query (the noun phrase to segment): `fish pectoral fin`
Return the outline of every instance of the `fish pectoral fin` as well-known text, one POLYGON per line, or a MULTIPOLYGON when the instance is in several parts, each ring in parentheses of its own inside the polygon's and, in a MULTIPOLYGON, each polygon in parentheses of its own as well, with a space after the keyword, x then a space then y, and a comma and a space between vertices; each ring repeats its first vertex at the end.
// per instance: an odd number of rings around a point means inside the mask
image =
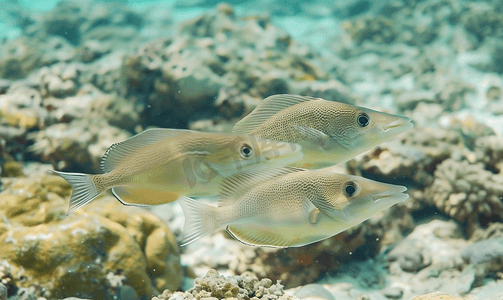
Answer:
POLYGON ((247 224, 241 225, 231 225, 227 226, 226 230, 233 238, 246 245, 254 246, 281 248, 291 247, 295 242, 285 237, 279 233, 275 232, 271 232, 263 228, 264 229, 259 228, 259 225, 247 224))
POLYGON ((304 102, 315 100, 319 100, 320 99, 307 96, 284 94, 279 94, 265 98, 251 113, 235 124, 232 130, 235 133, 246 134, 250 133, 271 117, 280 111, 294 105, 304 102))
POLYGON ((322 213, 330 217, 331 218, 339 220, 346 223, 349 223, 350 219, 350 217, 348 216, 343 208, 338 208, 333 205, 326 200, 322 198, 316 198, 311 200, 310 200, 315 207, 322 213))
POLYGON ((158 190, 154 190, 143 188, 139 188, 123 186, 119 186, 111 189, 113 194, 121 203, 125 205, 146 207, 146 206, 162 204, 168 203, 176 200, 181 196, 177 193, 174 193, 166 191, 158 190))
POLYGON ((220 185, 219 196, 219 202, 218 206, 221 207, 231 205, 241 197, 245 193, 260 184, 270 179, 286 174, 304 171, 304 169, 289 167, 284 167, 280 168, 274 168, 262 170, 246 171, 237 173, 224 179, 220 185))
POLYGON ((304 198, 303 205, 303 207, 304 217, 308 219, 310 223, 314 225, 318 223, 321 217, 320 210, 310 201, 306 198, 304 198))
POLYGON ((314 143, 318 145, 322 148, 327 150, 329 144, 330 136, 316 129, 310 127, 304 126, 293 125, 294 129, 303 136, 303 139, 314 143))

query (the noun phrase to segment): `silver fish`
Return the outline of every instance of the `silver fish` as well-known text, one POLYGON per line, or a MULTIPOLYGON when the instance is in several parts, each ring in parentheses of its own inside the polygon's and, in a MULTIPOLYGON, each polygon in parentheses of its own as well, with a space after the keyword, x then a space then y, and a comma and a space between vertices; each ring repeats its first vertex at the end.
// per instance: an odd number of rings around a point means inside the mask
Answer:
POLYGON ((69 214, 97 197, 101 193, 110 189, 119 201, 127 205, 153 205, 167 203, 174 201, 183 195, 188 196, 212 195, 218 193, 218 188, 223 179, 237 172, 283 166, 301 158, 303 154, 300 146, 292 143, 278 142, 247 135, 202 132, 174 129, 149 129, 120 143, 112 145, 105 154, 102 160, 102 174, 96 175, 53 171, 69 182, 73 189, 69 207, 69 214))
POLYGON ((210 206, 183 196, 180 202, 185 217, 183 246, 190 243, 218 228, 226 226, 227 231, 236 239, 244 244, 275 247, 298 247, 328 238, 366 220, 374 214, 383 210, 408 198, 405 187, 381 183, 360 177, 312 170, 285 167, 281 168, 235 174, 223 181, 219 201, 219 207, 210 206))
POLYGON ((406 131, 414 126, 409 118, 376 111, 358 106, 305 96, 284 94, 271 96, 265 99, 247 116, 235 124, 232 132, 243 134, 251 134, 273 140, 297 143, 303 146, 304 158, 292 165, 310 169, 341 163, 406 131))

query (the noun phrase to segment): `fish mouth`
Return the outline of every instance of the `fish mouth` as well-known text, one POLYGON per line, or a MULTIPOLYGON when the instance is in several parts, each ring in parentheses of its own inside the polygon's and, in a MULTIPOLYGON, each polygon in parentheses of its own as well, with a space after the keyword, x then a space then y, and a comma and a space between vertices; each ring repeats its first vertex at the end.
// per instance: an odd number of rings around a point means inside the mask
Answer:
POLYGON ((409 195, 405 193, 407 190, 407 188, 403 186, 393 186, 387 190, 383 192, 379 193, 373 195, 372 198, 374 201, 374 203, 390 202, 391 201, 396 203, 406 201, 404 200, 408 199, 409 195))
POLYGON ((407 117, 399 117, 398 119, 388 124, 382 126, 383 131, 387 133, 389 131, 400 131, 402 132, 407 130, 413 127, 413 124, 411 119, 407 117))

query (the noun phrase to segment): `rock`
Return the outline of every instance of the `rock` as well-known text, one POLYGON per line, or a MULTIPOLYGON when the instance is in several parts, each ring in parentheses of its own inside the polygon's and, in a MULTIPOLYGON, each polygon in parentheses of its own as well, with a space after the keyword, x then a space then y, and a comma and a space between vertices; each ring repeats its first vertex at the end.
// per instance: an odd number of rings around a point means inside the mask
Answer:
POLYGON ((6 162, 5 162, 0 173, 2 177, 18 177, 23 175, 22 165, 19 163, 15 161, 8 161, 6 162))
POLYGON ((469 292, 476 279, 477 271, 469 266, 465 265, 461 255, 461 250, 468 246, 470 242, 461 237, 457 237, 455 233, 460 231, 459 225, 453 221, 445 222, 447 221, 434 220, 427 223, 419 225, 401 242, 389 253, 388 260, 390 260, 388 281, 393 283, 393 286, 400 286, 403 291, 403 299, 410 299, 411 296, 424 294, 438 291, 442 291, 452 294, 465 294, 469 292), (419 248, 422 254, 426 253, 430 254, 429 262, 423 265, 421 270, 416 274, 403 270, 400 263, 398 255, 408 256, 419 251, 412 249, 414 245, 419 248), (450 232, 447 237, 441 232, 445 233, 450 232), (402 253, 398 250, 404 250, 402 253), (408 249, 410 253, 405 250, 408 249))
POLYGON ((495 173, 503 173, 503 141, 500 137, 495 135, 490 136, 482 137, 476 140, 474 152, 475 152, 478 161, 483 162, 486 167, 490 169, 495 173))
POLYGON ((485 284, 482 286, 474 288, 467 296, 474 299, 501 299, 503 296, 503 281, 500 279, 485 284))
POLYGON ((464 299, 456 296, 446 294, 439 292, 436 292, 432 293, 413 297, 412 300, 462 300, 464 299))
POLYGON ((142 297, 155 295, 158 290, 177 289, 182 279, 182 272, 177 245, 168 227, 157 218, 142 209, 126 207, 113 198, 96 200, 88 205, 87 210, 79 210, 66 217, 67 199, 71 192, 69 185, 57 176, 39 175, 32 178, 22 178, 8 182, 5 189, 0 195, 0 226, 0 237, 0 260, 7 260, 12 287, 9 297, 21 289, 30 289, 36 285, 40 287, 32 292, 39 297, 63 298, 71 296, 86 298, 104 298, 119 294, 138 295, 142 297), (71 284, 80 281, 79 285, 71 284))
POLYGON ((322 82, 317 81, 313 82, 309 82, 303 85, 301 81, 300 83, 291 88, 296 90, 292 93, 308 96, 320 98, 332 101, 341 102, 355 105, 355 101, 349 96, 349 92, 347 87, 342 83, 338 81, 334 80, 328 80, 330 81, 322 82))
POLYGON ((437 103, 439 102, 434 92, 430 90, 422 90, 409 93, 405 93, 401 95, 397 98, 395 102, 401 110, 413 109, 419 104, 437 103))
POLYGON ((139 107, 143 107, 142 118, 150 121, 152 125, 164 127, 185 127, 191 122, 202 118, 209 119, 219 117, 227 118, 240 116, 252 109, 246 102, 249 100, 262 99, 272 94, 289 92, 299 81, 327 80, 326 70, 319 61, 320 57, 307 47, 296 44, 286 32, 272 25, 268 18, 254 17, 239 19, 227 9, 218 9, 182 23, 178 32, 176 38, 165 38, 144 45, 133 55, 125 57, 122 72, 125 78, 124 85, 127 99, 133 99, 139 107), (222 90, 226 90, 233 94, 244 95, 230 102, 222 90), (170 116, 159 119, 159 115, 170 116))
POLYGON ((39 45, 33 39, 22 37, 0 46, 0 78, 9 79, 18 79, 26 77, 33 69, 41 66, 40 60, 41 62, 42 54, 39 45))
POLYGON ((9 299, 7 297, 7 288, 4 284, 0 283, 0 300, 5 300, 9 299))
POLYGON ((460 21, 463 25, 467 31, 473 33, 477 38, 480 41, 484 40, 487 37, 493 35, 501 28, 503 28, 503 19, 500 14, 493 10, 489 4, 485 3, 471 3, 471 5, 468 5, 468 11, 463 14, 460 21))
POLYGON ((386 298, 391 299, 401 299, 403 295, 403 291, 401 288, 397 287, 388 287, 381 291, 381 292, 386 298))
POLYGON ((471 163, 466 160, 461 160, 447 159, 438 166, 435 172, 435 178, 431 187, 426 191, 435 206, 440 210, 459 221, 463 222, 468 221, 467 227, 468 233, 472 233, 477 226, 484 226, 489 219, 494 218, 499 218, 503 212, 503 202, 501 201, 503 176, 494 174, 486 169, 482 163, 471 163))
POLYGON ((56 166, 59 169, 66 169, 74 171, 79 170, 89 173, 95 173, 99 172, 101 159, 106 150, 114 143, 120 142, 128 138, 129 134, 115 127, 109 125, 102 119, 92 119, 92 121, 86 120, 75 120, 70 123, 60 123, 49 126, 43 130, 31 134, 27 137, 35 143, 27 150, 31 152, 42 161, 49 162, 56 166))
POLYGON ((2 118, 1 122, 13 127, 20 127, 26 129, 33 129, 37 127, 42 127, 46 120, 47 112, 41 105, 43 100, 39 91, 25 86, 19 86, 17 87, 12 87, 6 94, 0 95, 0 114, 2 118))
POLYGON ((219 91, 218 96, 213 105, 218 109, 221 116, 227 119, 230 119, 234 117, 240 117, 246 114, 244 112, 250 112, 260 103, 261 99, 255 98, 246 93, 241 93, 238 89, 234 88, 231 89, 227 88, 221 88, 219 91))
POLYGON ((396 28, 393 27, 392 21, 382 16, 378 16, 376 17, 361 17, 356 20, 352 21, 347 21, 342 24, 342 28, 348 35, 352 42, 359 46, 364 40, 370 40, 376 43, 391 43, 396 37, 396 28))
POLYGON ((472 264, 475 265, 486 263, 490 264, 490 269, 497 270, 501 269, 503 266, 498 264, 499 262, 503 262, 503 238, 497 239, 490 239, 482 241, 477 242, 471 245, 462 251, 462 256, 464 260, 472 264))
POLYGON ((170 291, 164 291, 162 295, 152 298, 152 300, 167 299, 180 299, 192 299, 195 297, 198 299, 215 300, 228 298, 237 299, 245 299, 247 298, 254 299, 293 300, 297 300, 297 297, 285 294, 283 287, 279 282, 273 285, 271 280, 267 278, 260 280, 252 272, 245 272, 239 276, 222 277, 217 271, 210 269, 204 277, 196 279, 193 287, 184 293, 180 292, 171 293, 170 291))
POLYGON ((407 272, 416 272, 425 267, 431 264, 431 254, 423 245, 422 241, 408 239, 406 243, 404 241, 392 249, 388 254, 388 258, 389 262, 398 261, 399 265, 400 265, 401 269, 407 272))
POLYGON ((461 119, 455 118, 451 118, 449 128, 450 129, 460 132, 463 137, 464 143, 470 150, 474 150, 476 140, 488 136, 492 136, 496 134, 493 129, 486 125, 476 121, 473 117, 467 116, 461 119))
POLYGON ((334 295, 323 287, 322 285, 318 284, 308 284, 295 291, 294 296, 298 297, 300 299, 312 300, 317 299, 331 300, 335 300, 335 299, 334 295))

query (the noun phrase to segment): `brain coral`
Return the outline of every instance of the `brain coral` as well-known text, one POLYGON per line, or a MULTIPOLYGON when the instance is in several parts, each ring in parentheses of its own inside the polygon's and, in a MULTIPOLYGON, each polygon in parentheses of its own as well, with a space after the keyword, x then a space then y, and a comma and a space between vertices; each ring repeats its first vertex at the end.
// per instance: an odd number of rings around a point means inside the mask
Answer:
POLYGON ((472 225, 478 223, 485 223, 496 220, 501 217, 503 210, 503 175, 493 173, 485 169, 483 163, 471 163, 466 160, 457 161, 451 158, 442 162, 437 168, 434 174, 435 178, 430 190, 429 191, 430 197, 437 208, 459 221, 463 222, 468 221, 468 230, 473 229, 472 225))

